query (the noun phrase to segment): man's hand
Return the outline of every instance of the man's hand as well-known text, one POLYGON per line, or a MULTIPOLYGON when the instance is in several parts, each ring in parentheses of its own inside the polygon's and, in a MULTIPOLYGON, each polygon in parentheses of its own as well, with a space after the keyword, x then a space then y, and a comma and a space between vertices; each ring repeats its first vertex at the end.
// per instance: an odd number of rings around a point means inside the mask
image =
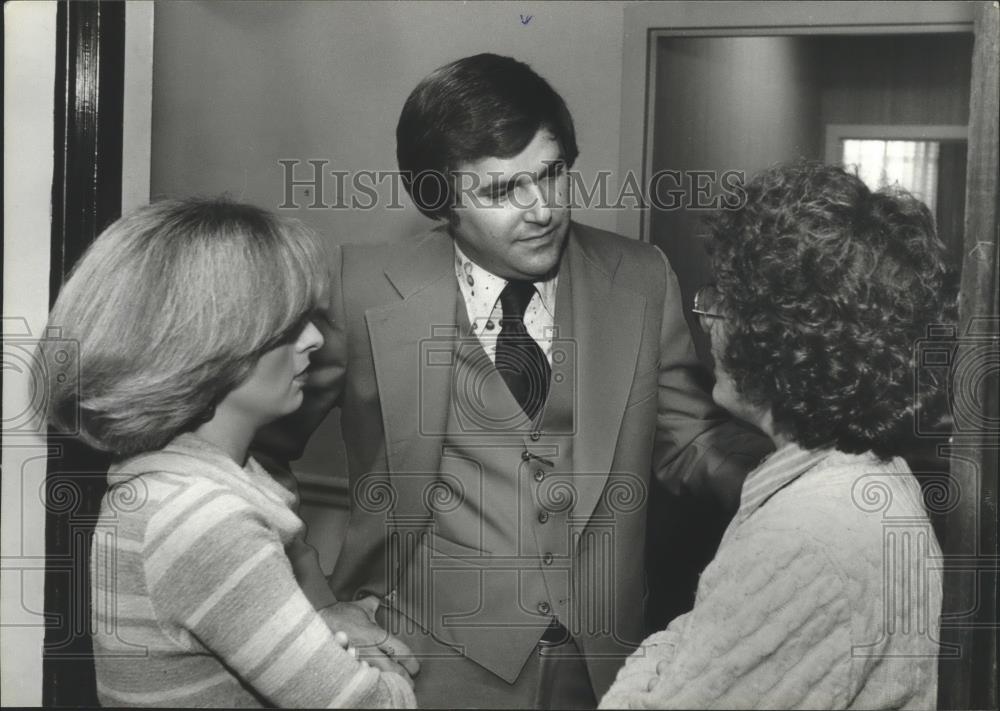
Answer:
POLYGON ((344 634, 359 657, 381 670, 398 673, 412 684, 411 677, 419 672, 419 665, 411 651, 403 642, 380 627, 375 621, 375 615, 380 603, 376 596, 369 596, 356 602, 339 602, 319 610, 319 614, 334 633, 341 635, 337 641, 347 648, 343 639, 344 634))

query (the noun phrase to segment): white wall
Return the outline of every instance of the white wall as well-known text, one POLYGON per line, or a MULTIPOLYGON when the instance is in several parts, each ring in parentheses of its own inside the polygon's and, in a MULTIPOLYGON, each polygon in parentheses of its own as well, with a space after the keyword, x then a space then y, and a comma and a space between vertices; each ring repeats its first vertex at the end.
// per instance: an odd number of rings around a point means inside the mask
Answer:
POLYGON ((3 561, 0 573, 0 618, 3 628, 0 643, 0 702, 4 706, 38 706, 42 698, 41 671, 45 556, 43 487, 46 468, 44 427, 39 416, 43 393, 30 337, 40 335, 47 319, 55 59, 56 3, 9 3, 4 6, 4 217, 3 355, 2 520, 0 524, 0 549, 3 561))
MULTIPOLYGON (((460 57, 486 51, 510 55, 529 63, 564 96, 577 122, 581 155, 578 167, 585 172, 617 168, 623 13, 622 3, 558 2, 418 2, 284 2, 280 3, 176 2, 156 4, 153 116, 152 190, 153 195, 230 192, 236 197, 274 208, 283 202, 283 172, 278 159, 323 159, 339 170, 395 170, 395 126, 404 101, 419 80, 436 67, 460 57)), ((402 240, 427 223, 403 196, 407 210, 300 210, 300 216, 336 242, 402 240)), ((614 214, 582 211, 578 217, 598 226, 614 227, 614 214)), ((302 164, 302 175, 311 176, 311 167, 302 164)))
POLYGON ((150 176, 154 5, 153 0, 130 0, 126 5, 126 32, 124 48, 124 112, 122 146, 122 211, 125 212, 148 203, 150 194, 150 176))

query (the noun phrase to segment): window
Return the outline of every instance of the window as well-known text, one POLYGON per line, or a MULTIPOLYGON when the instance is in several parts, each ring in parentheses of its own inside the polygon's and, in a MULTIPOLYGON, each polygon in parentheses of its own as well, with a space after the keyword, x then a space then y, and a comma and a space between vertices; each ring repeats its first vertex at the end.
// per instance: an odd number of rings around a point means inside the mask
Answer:
POLYGON ((964 235, 966 174, 968 145, 967 141, 968 127, 963 125, 922 125, 826 124, 825 161, 834 164, 842 164, 850 170, 856 170, 860 178, 873 189, 896 185, 909 191, 926 204, 934 216, 939 235, 948 247, 956 264, 960 264, 964 235))
POLYGON ((858 139, 843 139, 841 143, 840 163, 850 170, 856 170, 859 177, 873 190, 888 186, 898 186, 912 193, 935 213, 937 201, 940 148, 940 142, 936 141, 858 139))

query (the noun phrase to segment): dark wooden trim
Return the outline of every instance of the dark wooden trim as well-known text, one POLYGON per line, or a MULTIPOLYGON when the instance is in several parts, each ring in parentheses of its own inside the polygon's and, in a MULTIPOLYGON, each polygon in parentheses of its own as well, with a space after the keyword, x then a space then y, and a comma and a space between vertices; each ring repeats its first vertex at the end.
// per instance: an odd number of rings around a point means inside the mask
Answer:
POLYGON ((83 252, 102 230, 121 214, 122 142, 124 78, 125 3, 103 1, 97 2, 60 2, 57 13, 57 54, 56 73, 52 241, 50 279, 50 303, 54 301, 66 276, 83 252))
MULTIPOLYGON (((121 214, 125 15, 124 2, 59 2, 57 24, 50 286, 50 305, 54 300, 72 267, 98 234, 121 214)), ((43 648, 43 704, 47 706, 97 706, 91 638, 89 560, 91 533, 105 487, 108 458, 71 439, 50 431, 46 489, 45 638, 43 648)))
POLYGON ((1000 317, 998 310, 998 276, 1000 264, 998 237, 1000 142, 1000 9, 995 2, 977 2, 970 102, 965 228, 959 322, 952 373, 955 430, 948 451, 951 457, 951 473, 959 499, 946 521, 944 615, 942 619, 943 651, 940 665, 939 706, 943 709, 998 708, 998 580, 1000 576, 998 541, 998 455, 1000 448, 998 393, 1000 386, 1000 317))

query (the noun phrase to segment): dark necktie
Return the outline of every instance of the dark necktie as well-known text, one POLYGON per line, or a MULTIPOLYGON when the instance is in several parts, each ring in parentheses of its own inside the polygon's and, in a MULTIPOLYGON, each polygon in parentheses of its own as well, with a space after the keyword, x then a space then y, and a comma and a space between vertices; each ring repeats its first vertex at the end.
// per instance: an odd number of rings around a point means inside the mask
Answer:
POLYGON ((535 292, 533 283, 525 281, 510 281, 500 295, 503 314, 497 340, 495 365, 510 391, 530 419, 534 419, 547 398, 551 368, 542 350, 526 330, 523 319, 527 307, 535 292))

